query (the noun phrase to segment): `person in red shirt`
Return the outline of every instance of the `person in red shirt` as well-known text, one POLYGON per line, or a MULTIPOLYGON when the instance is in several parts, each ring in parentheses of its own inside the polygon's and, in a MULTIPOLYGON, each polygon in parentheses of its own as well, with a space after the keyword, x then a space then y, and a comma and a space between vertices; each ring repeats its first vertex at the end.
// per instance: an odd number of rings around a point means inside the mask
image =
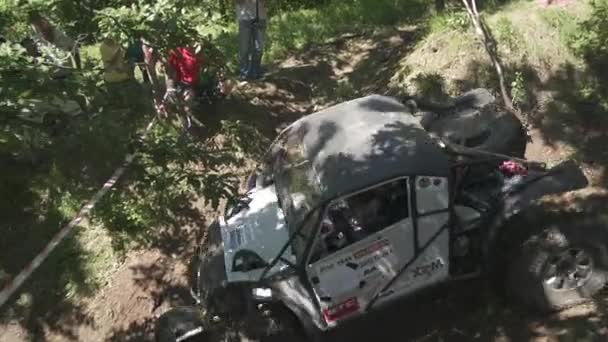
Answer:
POLYGON ((179 47, 169 52, 169 56, 167 61, 166 82, 167 91, 165 98, 175 94, 183 103, 187 114, 191 114, 193 104, 199 85, 200 72, 203 65, 203 60, 202 49, 199 45, 197 48, 187 47, 179 47))
POLYGON ((192 48, 183 47, 179 47, 175 50, 170 51, 169 59, 168 61, 174 72, 174 80, 177 82, 187 86, 194 87, 198 85, 200 71, 202 66, 201 55, 196 53, 192 48))

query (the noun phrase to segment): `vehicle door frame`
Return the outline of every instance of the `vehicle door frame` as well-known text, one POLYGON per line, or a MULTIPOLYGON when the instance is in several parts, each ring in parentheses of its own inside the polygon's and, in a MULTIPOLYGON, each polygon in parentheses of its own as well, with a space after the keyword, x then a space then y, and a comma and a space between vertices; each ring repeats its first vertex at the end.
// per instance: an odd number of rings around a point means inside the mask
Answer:
MULTIPOLYGON (((405 263, 392 279, 390 279, 387 283, 368 304, 364 310, 366 312, 372 310, 377 302, 382 297, 382 293, 388 290, 409 268, 435 241, 441 234, 448 230, 448 254, 446 257, 448 261, 452 259, 452 253, 451 244, 454 233, 453 229, 454 225, 453 197, 452 180, 451 173, 446 176, 420 175, 413 175, 409 176, 409 184, 410 214, 412 220, 414 241, 414 254, 410 260, 405 263), (448 183, 447 187, 448 191, 448 207, 443 209, 436 210, 425 213, 421 215, 418 210, 417 200, 416 183, 421 177, 434 177, 445 178, 448 183), (441 213, 448 212, 448 222, 443 226, 422 246, 419 245, 419 218, 441 213)), ((448 275, 452 272, 448 267, 448 275)), ((451 268, 451 262, 447 264, 451 268)))
MULTIPOLYGON (((449 234, 448 260, 452 260, 452 251, 451 244, 454 234, 454 210, 453 206, 454 200, 453 175, 450 171, 447 175, 404 175, 387 179, 370 186, 323 202, 309 212, 271 263, 266 266, 259 279, 260 283, 264 281, 269 270, 273 268, 276 264, 283 259, 283 255, 310 219, 317 211, 319 212, 313 233, 314 238, 309 238, 304 251, 302 260, 296 260, 296 264, 289 265, 295 272, 301 283, 306 290, 319 318, 322 316, 321 304, 314 291, 313 285, 308 279, 306 267, 311 256, 313 244, 316 240, 321 228, 321 221, 328 205, 338 199, 350 196, 379 186, 395 180, 408 178, 408 194, 409 216, 411 220, 415 241, 414 255, 398 271, 377 293, 363 310, 363 314, 372 310, 384 291, 390 288, 394 283, 426 250, 447 228, 449 234), (445 178, 448 183, 448 208, 434 211, 419 215, 416 199, 415 181, 424 176, 445 178), (448 221, 429 240, 423 247, 418 245, 418 218, 448 211, 448 221)), ((327 322, 321 318, 322 327, 327 328, 327 322)), ((450 268, 453 264, 449 263, 450 268)), ((447 271, 451 273, 451 269, 447 271)))
MULTIPOLYGON (((381 233, 381 232, 397 223, 405 220, 409 220, 413 230, 414 225, 412 213, 411 188, 411 181, 412 176, 404 175, 393 177, 386 180, 378 182, 372 185, 339 196, 326 202, 323 206, 316 226, 314 235, 307 251, 305 261, 301 266, 303 267, 305 280, 309 285, 312 290, 312 296, 318 304, 317 306, 317 310, 321 311, 321 304, 318 299, 314 289, 314 286, 311 282, 308 275, 307 266, 310 265, 314 244, 319 238, 321 227, 321 222, 329 207, 332 203, 378 188, 394 182, 405 180, 407 185, 407 206, 408 213, 407 217, 365 237, 364 240, 381 233)), ((368 310, 364 308, 362 315, 368 310)), ((333 253, 338 253, 341 251, 337 251, 333 253)), ((349 247, 347 246, 342 249, 349 247)), ((393 279, 391 278, 389 282, 393 279)))

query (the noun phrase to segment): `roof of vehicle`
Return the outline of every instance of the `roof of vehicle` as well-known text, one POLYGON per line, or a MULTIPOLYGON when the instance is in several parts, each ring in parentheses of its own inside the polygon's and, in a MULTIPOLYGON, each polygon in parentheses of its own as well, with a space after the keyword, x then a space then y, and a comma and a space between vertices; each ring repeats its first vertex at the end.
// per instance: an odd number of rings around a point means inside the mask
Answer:
POLYGON ((333 106, 302 118, 292 124, 286 131, 286 140, 294 141, 299 145, 313 175, 319 189, 318 200, 330 200, 392 178, 410 175, 447 176, 449 171, 448 157, 437 143, 433 141, 414 116, 407 112, 407 108, 395 98, 377 95, 370 95, 333 106))

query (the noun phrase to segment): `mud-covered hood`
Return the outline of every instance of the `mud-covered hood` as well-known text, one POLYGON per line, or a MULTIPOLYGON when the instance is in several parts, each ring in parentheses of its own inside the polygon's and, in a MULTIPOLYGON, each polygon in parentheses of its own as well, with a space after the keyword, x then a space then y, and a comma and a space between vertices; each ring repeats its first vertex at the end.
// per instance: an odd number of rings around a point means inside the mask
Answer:
MULTIPOLYGON (((234 271, 232 266, 235 254, 240 251, 245 250, 253 252, 270 264, 289 240, 289 232, 285 223, 283 212, 279 206, 274 186, 274 185, 253 191, 248 194, 249 204, 231 217, 220 219, 222 239, 223 240, 225 264, 228 281, 250 281, 257 280, 262 272, 262 268, 246 272, 234 271)), ((292 259, 291 249, 289 247, 285 252, 284 257, 288 259, 292 259)), ((271 274, 279 269, 273 269, 271 274)))

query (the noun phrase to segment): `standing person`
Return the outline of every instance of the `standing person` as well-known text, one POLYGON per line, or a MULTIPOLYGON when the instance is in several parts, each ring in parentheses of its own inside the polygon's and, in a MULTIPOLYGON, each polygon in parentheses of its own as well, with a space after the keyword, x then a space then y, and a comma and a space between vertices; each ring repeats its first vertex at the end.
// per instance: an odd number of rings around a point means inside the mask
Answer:
POLYGON ((132 65, 127 60, 125 51, 121 45, 115 38, 108 36, 102 40, 99 48, 104 70, 103 75, 107 90, 110 94, 111 102, 118 107, 126 108, 130 106, 136 106, 138 98, 136 90, 132 65))
POLYGON ((144 50, 143 43, 140 39, 131 39, 127 48, 126 52, 126 56, 132 68, 135 69, 135 67, 139 68, 142 75, 143 81, 145 83, 150 83, 148 71, 146 65, 145 54, 144 50))
POLYGON ((110 37, 105 37, 101 43, 99 49, 104 68, 104 79, 106 83, 114 84, 126 81, 132 79, 133 76, 131 67, 125 57, 125 52, 121 45, 114 39, 110 37))
POLYGON ((157 78, 156 67, 158 60, 157 52, 153 47, 150 42, 142 38, 141 41, 142 45, 141 45, 144 56, 144 61, 150 82, 154 85, 156 85, 158 80, 157 78))
POLYGON ((261 63, 265 41, 267 15, 265 5, 265 0, 236 0, 237 19, 239 24, 239 52, 240 64, 239 77, 242 81, 249 79, 257 79, 263 76, 261 68, 261 63))
MULTIPOLYGON (((191 124, 190 120, 193 113, 192 111, 199 88, 200 74, 203 63, 203 59, 202 46, 198 45, 194 47, 181 47, 171 50, 170 49, 165 72, 166 76, 166 93, 163 102, 163 106, 166 100, 173 99, 177 100, 184 107, 186 123, 182 123, 185 127, 189 128, 191 124)), ((178 118, 181 122, 182 118, 178 114, 178 118)))
POLYGON ((81 61, 78 47, 75 41, 70 38, 64 33, 37 12, 31 12, 29 17, 34 33, 33 40, 38 51, 56 65, 64 67, 69 67, 69 60, 72 59, 75 66, 79 69, 81 68, 81 61))

